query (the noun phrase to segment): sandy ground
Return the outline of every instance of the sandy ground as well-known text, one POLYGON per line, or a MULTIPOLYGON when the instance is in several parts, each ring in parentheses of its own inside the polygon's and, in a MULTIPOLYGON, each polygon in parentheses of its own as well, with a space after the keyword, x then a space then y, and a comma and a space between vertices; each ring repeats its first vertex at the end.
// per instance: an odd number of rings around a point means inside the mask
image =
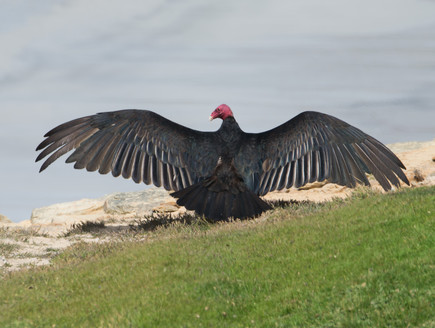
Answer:
MULTIPOLYGON (((49 264, 51 258, 67 247, 79 241, 92 242, 103 242, 111 238, 112 234, 98 234, 82 233, 66 235, 65 227, 53 226, 45 226, 42 230, 40 226, 33 226, 26 224, 0 224, 0 273, 17 270, 28 267, 49 264)), ((394 151, 406 166, 406 174, 412 187, 435 185, 435 140, 423 143, 404 143, 388 145, 394 151)), ((335 197, 345 198, 352 193, 351 189, 333 184, 316 183, 299 189, 292 189, 268 194, 265 198, 271 200, 281 199, 286 200, 307 200, 320 202, 329 200, 335 197)), ((110 232, 128 231, 128 225, 132 220, 128 221, 107 223, 105 229, 110 232)), ((380 186, 371 176, 370 181, 373 188, 381 190, 380 186)))

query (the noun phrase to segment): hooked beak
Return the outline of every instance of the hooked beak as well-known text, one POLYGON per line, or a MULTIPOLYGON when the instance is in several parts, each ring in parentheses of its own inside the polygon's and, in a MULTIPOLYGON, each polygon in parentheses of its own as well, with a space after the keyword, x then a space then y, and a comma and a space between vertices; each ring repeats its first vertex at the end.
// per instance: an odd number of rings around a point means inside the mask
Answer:
POLYGON ((217 112, 216 111, 216 110, 212 112, 209 117, 209 120, 212 121, 218 117, 219 116, 217 112))

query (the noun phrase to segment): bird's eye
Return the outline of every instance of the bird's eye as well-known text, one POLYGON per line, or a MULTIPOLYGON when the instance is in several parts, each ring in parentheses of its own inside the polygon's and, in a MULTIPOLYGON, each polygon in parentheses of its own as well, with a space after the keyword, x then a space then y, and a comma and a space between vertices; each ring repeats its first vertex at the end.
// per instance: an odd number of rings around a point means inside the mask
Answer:
POLYGON ((221 108, 217 108, 217 111, 220 112, 221 112, 221 108))

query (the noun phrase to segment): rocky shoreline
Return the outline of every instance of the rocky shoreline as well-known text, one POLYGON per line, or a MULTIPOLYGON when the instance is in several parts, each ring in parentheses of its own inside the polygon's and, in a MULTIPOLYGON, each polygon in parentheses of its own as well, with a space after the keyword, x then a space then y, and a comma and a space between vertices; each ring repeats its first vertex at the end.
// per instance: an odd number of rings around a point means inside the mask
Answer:
MULTIPOLYGON (((0 271, 11 271, 34 265, 44 265, 49 263, 51 258, 61 250, 78 241, 95 242, 102 242, 106 239, 89 234, 80 234, 72 236, 66 236, 66 232, 78 223, 91 221, 96 222, 104 222, 107 227, 125 227, 134 222, 156 213, 168 213, 176 216, 187 211, 178 206, 168 192, 161 188, 150 188, 145 191, 125 193, 116 193, 96 199, 85 199, 72 202, 57 204, 33 210, 30 219, 17 223, 13 223, 6 217, 0 214, 0 271)), ((387 146, 400 158, 407 168, 405 173, 410 181, 412 187, 435 185, 435 140, 427 142, 413 142, 392 144, 387 146)), ((309 200, 319 202, 326 201, 336 197, 344 198, 352 194, 352 189, 334 184, 316 183, 301 188, 269 193, 265 198, 269 200, 309 200)), ((370 182, 375 189, 381 190, 380 185, 371 177, 370 182)))

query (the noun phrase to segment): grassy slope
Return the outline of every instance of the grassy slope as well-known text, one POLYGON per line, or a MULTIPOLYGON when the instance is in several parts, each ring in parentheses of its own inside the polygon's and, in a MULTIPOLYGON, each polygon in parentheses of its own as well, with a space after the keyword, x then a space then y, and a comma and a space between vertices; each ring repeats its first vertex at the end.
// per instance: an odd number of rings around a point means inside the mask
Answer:
POLYGON ((295 209, 275 210, 265 222, 249 221, 218 225, 178 226, 154 233, 148 233, 151 241, 114 243, 103 245, 76 245, 58 257, 53 266, 10 275, 0 282, 0 327, 43 326, 120 326, 179 327, 186 326, 279 327, 304 326, 327 327, 380 327, 435 326, 435 225, 435 188, 422 188, 384 195, 360 195, 349 201, 331 203, 321 206, 301 206, 295 209))

